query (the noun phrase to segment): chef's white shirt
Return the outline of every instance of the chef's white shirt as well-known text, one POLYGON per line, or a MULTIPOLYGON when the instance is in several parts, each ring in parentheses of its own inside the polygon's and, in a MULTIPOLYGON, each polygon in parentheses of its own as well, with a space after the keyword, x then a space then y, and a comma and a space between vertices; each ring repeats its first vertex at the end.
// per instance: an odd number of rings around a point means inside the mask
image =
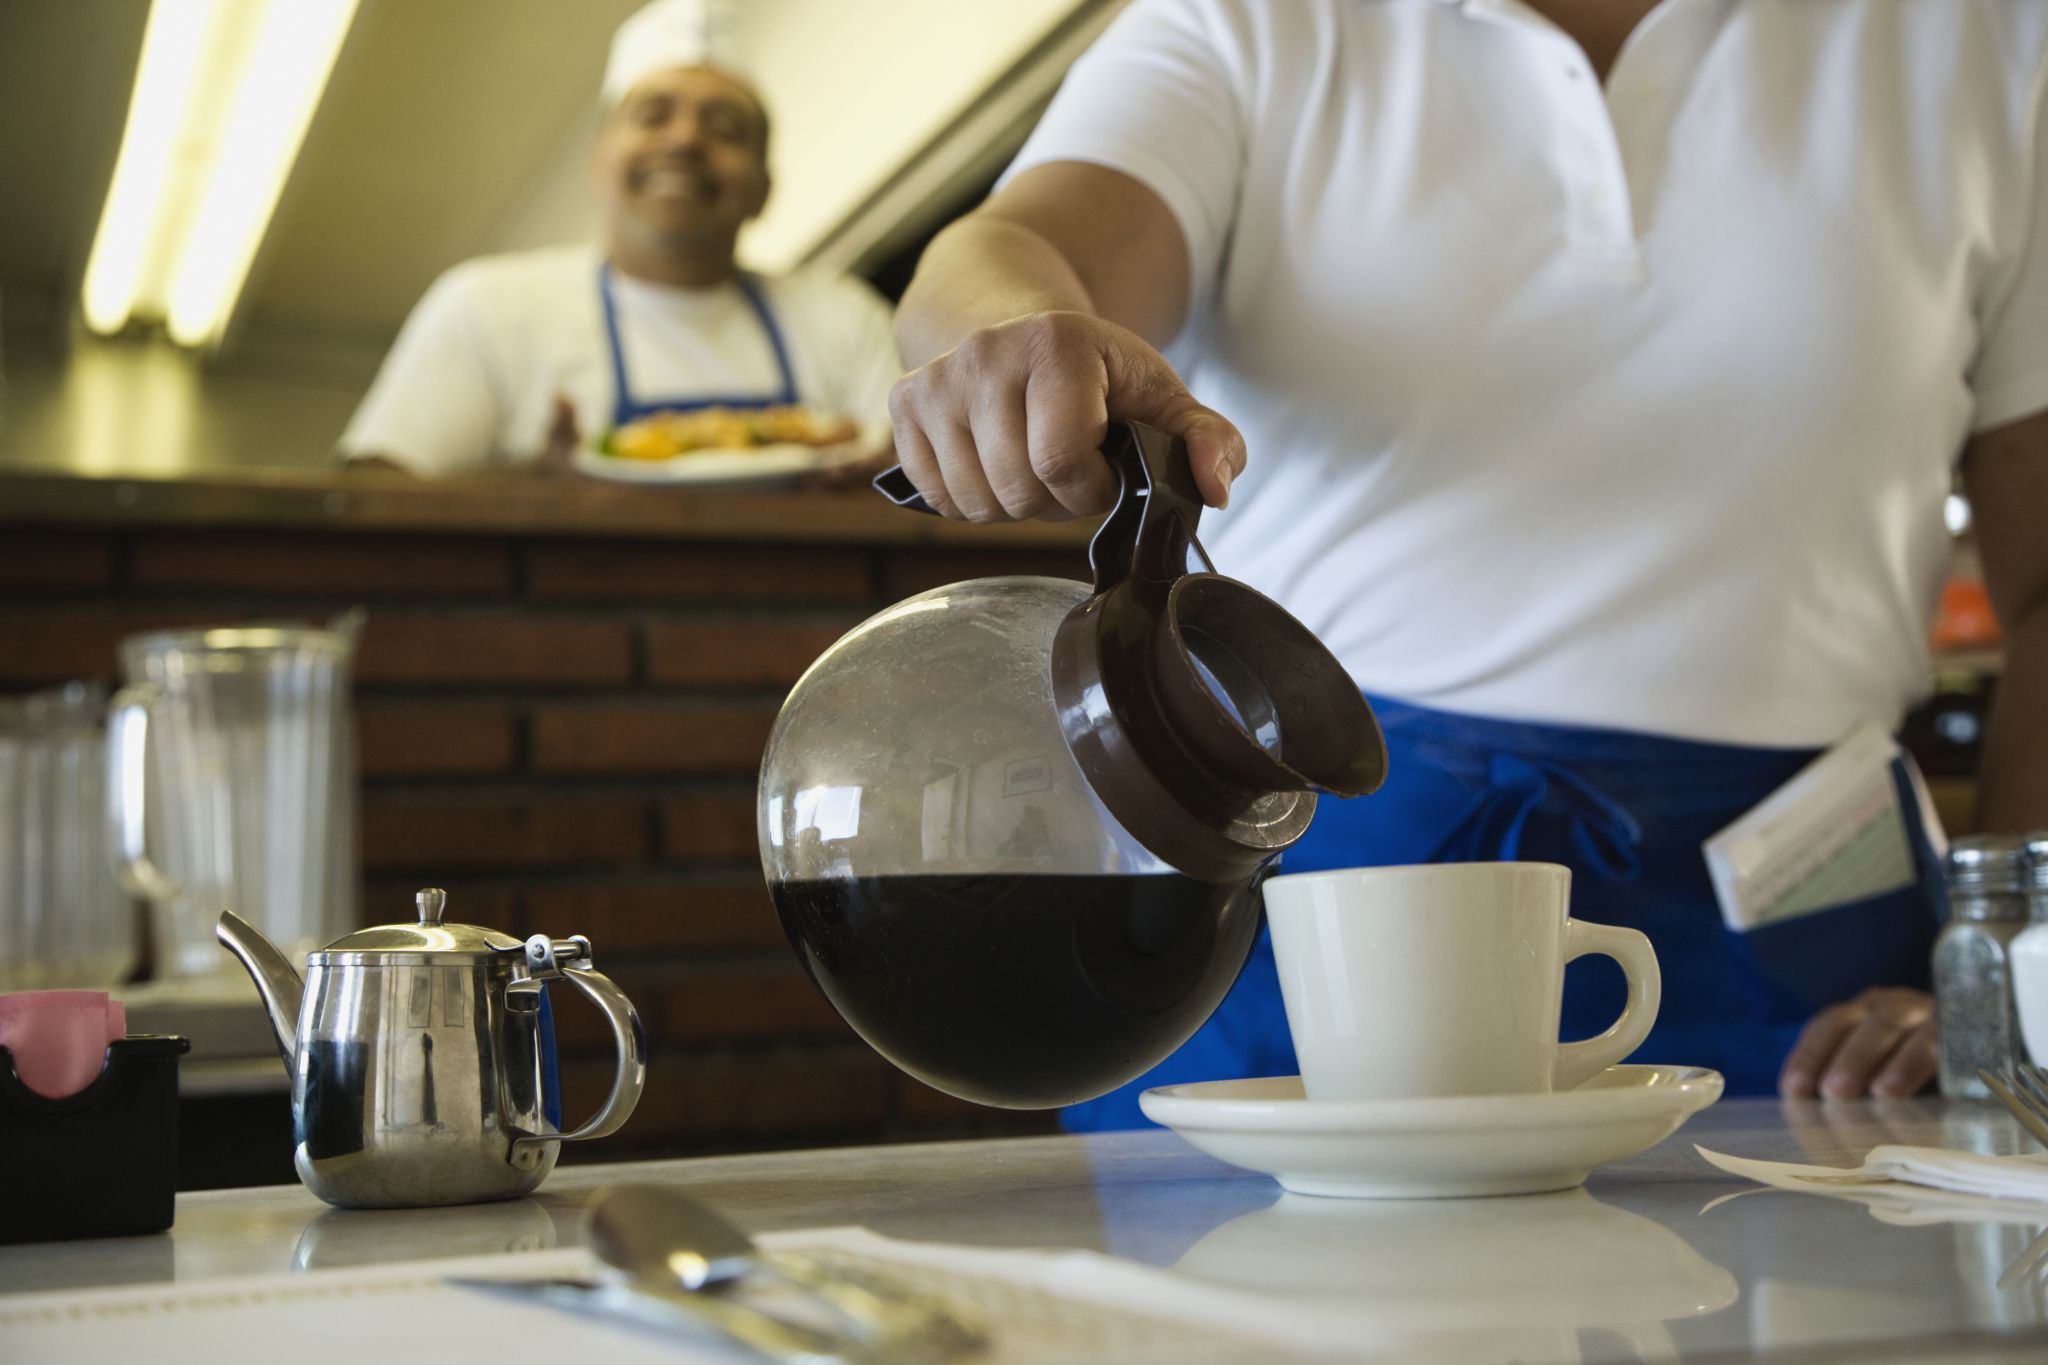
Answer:
POLYGON ((1941 511, 1966 436, 2048 407, 2048 0, 1663 0, 1630 37, 1603 88, 1574 40, 1517 0, 1138 0, 1075 67, 1015 167, 1074 160, 1115 167, 1153 188, 1181 224, 1191 254, 1196 311, 1170 352, 1195 392, 1245 431, 1251 463, 1204 537, 1221 570, 1276 596, 1329 644, 1368 691, 1456 711, 1762 745, 1825 745, 1865 719, 1889 726, 1929 686, 1926 635, 1948 548, 1941 511))
MULTIPOLYGON (((442 274, 415 307, 338 445, 343 456, 384 456, 426 475, 532 460, 546 447, 556 394, 571 401, 585 437, 612 426, 616 390, 599 294, 600 253, 593 247, 563 247, 474 259, 442 274)), ((628 382, 638 402, 775 395, 782 382, 768 334, 738 285, 687 290, 640 280, 614 270, 611 279, 628 382)), ((887 304, 868 285, 848 277, 802 272, 756 280, 783 338, 800 402, 887 434, 889 388, 902 373, 887 304)))

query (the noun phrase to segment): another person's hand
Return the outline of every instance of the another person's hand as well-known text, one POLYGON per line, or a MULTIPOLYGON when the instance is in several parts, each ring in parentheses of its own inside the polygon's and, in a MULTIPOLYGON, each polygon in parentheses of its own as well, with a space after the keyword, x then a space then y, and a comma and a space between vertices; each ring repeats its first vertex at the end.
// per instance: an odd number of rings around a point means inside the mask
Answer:
POLYGON ((1934 1001, 1929 993, 1905 987, 1873 987, 1850 1000, 1826 1008, 1809 1021, 1780 1073, 1779 1094, 1793 1099, 1817 1095, 1829 1098, 1902 1097, 1916 1094, 1936 1076, 1937 1064, 1934 1001))
POLYGON ((1225 506, 1231 481, 1245 466, 1244 438, 1228 420, 1195 400, 1162 356, 1132 331, 1084 313, 1045 311, 981 330, 899 381, 890 395, 897 457, 929 505, 946 516, 978 522, 1099 515, 1115 502, 1118 481, 1098 454, 1111 419, 1141 421, 1186 441, 1196 483, 1207 505, 1225 506))

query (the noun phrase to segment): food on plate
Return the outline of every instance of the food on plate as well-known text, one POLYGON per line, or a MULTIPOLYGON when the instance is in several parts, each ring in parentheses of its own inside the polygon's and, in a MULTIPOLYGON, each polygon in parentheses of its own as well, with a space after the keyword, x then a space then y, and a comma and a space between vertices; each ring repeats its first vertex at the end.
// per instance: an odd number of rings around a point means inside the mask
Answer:
POLYGON ((855 439, 858 430, 852 421, 794 405, 752 409, 720 407, 658 413, 607 432, 597 447, 603 454, 623 460, 661 461, 707 451, 730 451, 791 444, 821 447, 841 444, 855 439))

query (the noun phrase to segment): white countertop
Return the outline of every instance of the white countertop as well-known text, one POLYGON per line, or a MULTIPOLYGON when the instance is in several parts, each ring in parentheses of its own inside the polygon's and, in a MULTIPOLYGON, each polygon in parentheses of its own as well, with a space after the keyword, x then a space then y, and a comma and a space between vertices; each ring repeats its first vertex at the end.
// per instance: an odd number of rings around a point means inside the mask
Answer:
POLYGON ((1753 1186, 1713 1170, 1691 1150, 1694 1142, 1743 1156, 1852 1165, 1879 1142, 1908 1142, 2012 1153, 2032 1146, 1998 1108, 1933 1101, 1807 1104, 1728 1100, 1694 1119, 1674 1138, 1636 1159, 1596 1172, 1583 1193, 1459 1201, 1284 1200, 1273 1181, 1216 1163, 1166 1132, 965 1142, 561 1168, 534 1198, 466 1208, 395 1212, 330 1210, 295 1185, 182 1195, 174 1230, 162 1236, 0 1248, 0 1294, 176 1281, 575 1245, 582 1202, 598 1185, 621 1180, 672 1181, 753 1231, 857 1224, 894 1238, 1006 1247, 1076 1247, 1108 1252, 1198 1280, 1299 1296, 1305 1305, 1341 1303, 1365 1323, 1360 1358, 1585 1360, 1766 1355, 1819 1361, 2048 1359, 2048 1292, 2038 1275, 2001 1288, 1998 1282, 2044 1230, 2031 1223, 1896 1226, 1845 1200, 1767 1191, 1718 1202, 1753 1186))

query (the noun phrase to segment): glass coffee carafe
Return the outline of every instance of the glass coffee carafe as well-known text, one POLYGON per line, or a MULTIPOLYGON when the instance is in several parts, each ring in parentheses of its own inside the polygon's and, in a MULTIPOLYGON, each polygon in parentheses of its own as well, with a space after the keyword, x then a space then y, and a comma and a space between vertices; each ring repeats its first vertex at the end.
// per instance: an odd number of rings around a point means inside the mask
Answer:
MULTIPOLYGON (((1146 427, 1115 426, 1104 454, 1123 479, 1123 496, 1090 547, 1095 583, 1036 577, 989 578, 935 589, 899 603, 852 630, 812 666, 786 700, 769 741, 760 785, 759 830, 766 877, 784 927, 815 982, 849 1023, 887 1059, 938 1089, 984 1104, 1026 1108, 1064 1105, 1107 1092, 1166 1057, 1206 1020, 1234 981, 1257 934, 1261 874, 1306 828, 1319 790, 1354 796, 1378 786, 1386 758, 1377 727, 1357 687, 1305 627, 1243 583, 1187 569, 1200 507, 1181 443, 1146 427)), ((895 470, 877 483, 905 506, 918 503, 895 470)))

